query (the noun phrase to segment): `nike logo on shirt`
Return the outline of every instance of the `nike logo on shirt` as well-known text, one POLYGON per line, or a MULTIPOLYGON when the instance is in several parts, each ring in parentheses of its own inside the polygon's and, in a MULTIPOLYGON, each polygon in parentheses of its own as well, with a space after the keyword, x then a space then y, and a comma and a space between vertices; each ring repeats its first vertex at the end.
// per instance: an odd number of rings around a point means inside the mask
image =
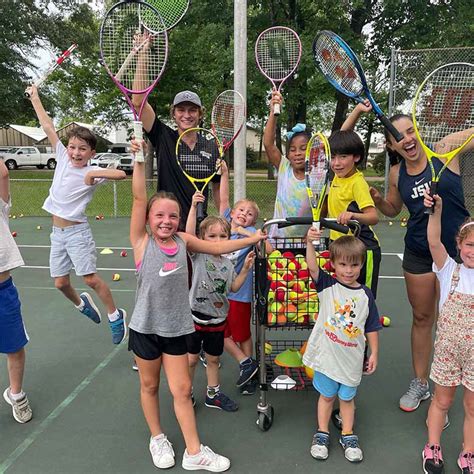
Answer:
POLYGON ((161 268, 159 271, 159 276, 163 276, 161 277, 167 276, 173 273, 182 268, 182 266, 181 266, 168 270, 164 269, 166 268, 161 268))
POLYGON ((419 179, 421 180, 415 181, 415 185, 417 185, 421 183, 425 178, 423 177, 424 178, 419 179))

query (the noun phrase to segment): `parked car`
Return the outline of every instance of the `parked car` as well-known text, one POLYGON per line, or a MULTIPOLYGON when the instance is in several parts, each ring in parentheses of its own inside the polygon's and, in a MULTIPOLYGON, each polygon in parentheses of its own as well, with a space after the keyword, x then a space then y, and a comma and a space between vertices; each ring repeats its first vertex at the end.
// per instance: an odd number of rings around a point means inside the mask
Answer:
POLYGON ((119 166, 118 168, 124 171, 127 175, 131 175, 133 171, 133 166, 134 162, 133 155, 129 153, 124 153, 120 155, 120 161, 119 166))
POLYGON ((23 146, 19 147, 10 147, 7 152, 1 153, 0 157, 4 162, 6 166, 9 170, 14 170, 22 166, 35 166, 39 169, 43 169, 45 166, 49 169, 55 169, 56 165, 55 153, 52 153, 51 150, 46 147, 28 146, 23 146))

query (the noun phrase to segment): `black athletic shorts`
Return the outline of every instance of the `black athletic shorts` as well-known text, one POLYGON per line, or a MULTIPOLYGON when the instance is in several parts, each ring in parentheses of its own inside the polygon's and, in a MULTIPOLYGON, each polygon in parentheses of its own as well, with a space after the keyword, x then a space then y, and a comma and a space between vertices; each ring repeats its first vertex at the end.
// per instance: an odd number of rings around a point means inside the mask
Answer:
POLYGON ((175 337, 164 337, 154 334, 143 334, 135 331, 129 328, 129 336, 128 349, 141 359, 150 360, 155 360, 161 357, 163 353, 170 355, 182 355, 187 354, 188 350, 187 348, 186 335, 175 337))

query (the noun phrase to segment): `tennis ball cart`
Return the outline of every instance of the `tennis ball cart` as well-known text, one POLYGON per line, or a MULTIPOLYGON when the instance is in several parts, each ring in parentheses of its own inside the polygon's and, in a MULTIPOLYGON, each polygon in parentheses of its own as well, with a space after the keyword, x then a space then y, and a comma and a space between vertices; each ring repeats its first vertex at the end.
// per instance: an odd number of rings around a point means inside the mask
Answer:
MULTIPOLYGON (((255 264, 255 307, 256 359, 258 363, 259 399, 257 406, 257 425, 261 431, 267 431, 272 427, 274 416, 274 408, 268 401, 268 389, 298 391, 312 389, 312 369, 304 366, 302 359, 310 332, 318 316, 319 310, 319 302, 315 284, 312 280, 306 261, 306 237, 274 237, 271 242, 274 249, 272 253, 267 254, 264 242, 258 246, 255 264)), ((311 225, 313 221, 310 217, 290 217, 285 219, 273 219, 265 222, 261 230, 268 230, 272 225, 281 228, 298 225, 311 225)), ((318 244, 314 243, 318 261, 320 268, 331 273, 333 269, 329 257, 328 245, 330 240, 324 236, 318 244)), ((361 228, 357 221, 351 221, 346 225, 338 224, 335 219, 320 219, 321 228, 331 229, 347 234, 351 232, 357 236, 361 228)))

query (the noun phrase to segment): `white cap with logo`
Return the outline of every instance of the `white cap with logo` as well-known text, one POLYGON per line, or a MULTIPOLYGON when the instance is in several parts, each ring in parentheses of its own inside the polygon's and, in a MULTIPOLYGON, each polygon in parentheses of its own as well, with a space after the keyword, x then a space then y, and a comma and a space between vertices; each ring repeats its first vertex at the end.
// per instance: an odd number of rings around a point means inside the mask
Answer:
POLYGON ((195 93, 191 91, 186 90, 180 92, 175 95, 173 102, 173 106, 175 106, 181 103, 185 102, 189 102, 199 107, 202 107, 201 101, 198 95, 195 93))

